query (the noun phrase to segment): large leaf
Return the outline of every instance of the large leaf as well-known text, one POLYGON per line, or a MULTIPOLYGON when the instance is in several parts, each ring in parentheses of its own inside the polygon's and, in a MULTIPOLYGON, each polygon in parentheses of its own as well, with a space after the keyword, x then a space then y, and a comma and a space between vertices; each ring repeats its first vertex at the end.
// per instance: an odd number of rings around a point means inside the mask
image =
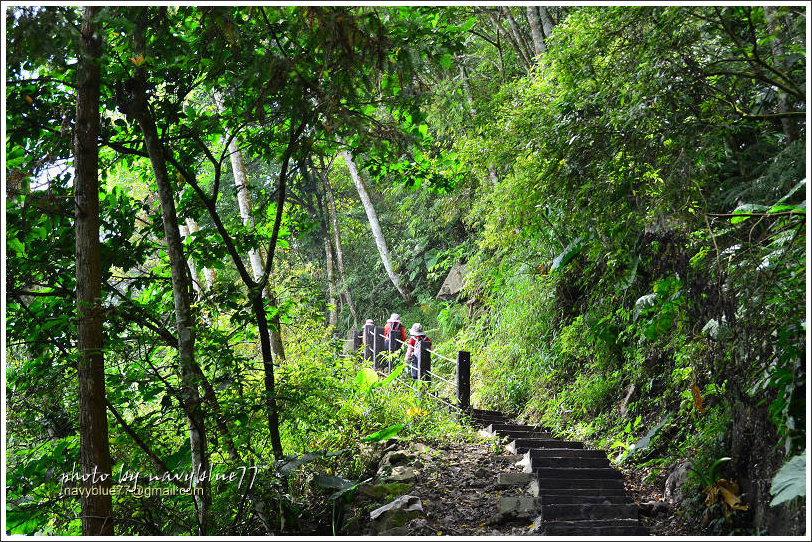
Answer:
POLYGON ((579 236, 554 258, 551 265, 550 270, 552 272, 564 267, 583 249, 583 237, 579 236))
POLYGON ((806 454, 804 453, 794 457, 785 463, 776 474, 772 481, 770 492, 773 496, 769 506, 776 506, 800 496, 805 498, 806 490, 806 454))
POLYGON ((354 486, 355 482, 333 475, 321 474, 316 474, 313 479, 313 484, 319 488, 328 489, 340 490, 354 486))
POLYGON ((390 438, 394 436, 402 430, 404 426, 403 424, 397 424, 381 430, 376 432, 361 439, 362 441, 367 442, 376 442, 390 438))
POLYGON ((367 393, 373 385, 378 382, 378 376, 375 370, 365 367, 359 371, 355 379, 355 385, 357 390, 361 393, 367 393))
POLYGON ((313 453, 308 453, 303 455, 282 463, 276 468, 281 475, 287 475, 300 466, 304 464, 320 457, 319 454, 313 453))
POLYGON ((400 363, 397 367, 393 367, 392 371, 383 381, 373 383, 370 387, 373 388, 386 386, 390 384, 404 372, 405 363, 400 363))
POLYGON ((658 424, 649 431, 645 436, 629 447, 628 451, 617 460, 617 463, 621 463, 635 452, 642 450, 648 447, 652 438, 656 435, 659 430, 669 422, 670 422, 673 412, 669 412, 669 414, 658 424))

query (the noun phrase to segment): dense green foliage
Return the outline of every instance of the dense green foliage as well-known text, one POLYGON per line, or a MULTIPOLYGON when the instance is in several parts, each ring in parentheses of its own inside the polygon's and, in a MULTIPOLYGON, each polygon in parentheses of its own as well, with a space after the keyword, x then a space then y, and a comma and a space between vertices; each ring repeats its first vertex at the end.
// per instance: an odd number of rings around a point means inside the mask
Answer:
MULTIPOLYGON (((127 103, 141 69, 170 170, 180 219, 200 223, 185 241, 191 276, 201 286, 194 294, 196 344, 214 471, 227 473, 246 465, 261 466, 253 490, 215 481, 212 535, 341 531, 335 507, 366 477, 366 438, 470 436, 448 411, 402 377, 384 380, 354 355, 344 356, 334 337, 371 318, 381 325, 394 310, 406 325, 422 321, 439 354, 471 350, 474 405, 500 409, 608 450, 620 466, 641 469, 660 487, 673 466, 686 459, 693 467, 686 515, 707 533, 768 533, 771 500, 785 519, 782 534, 800 534, 806 440, 806 10, 798 7, 550 7, 554 28, 535 62, 494 8, 190 7, 104 8, 99 22, 103 26, 101 211, 106 383, 114 471, 188 471, 191 452, 180 388, 171 278, 153 172, 127 103), (249 250, 265 250, 271 260, 265 314, 279 317, 286 358, 273 360, 284 460, 275 461, 270 448, 259 334, 251 303, 257 285, 245 276, 249 250), (405 307, 384 269, 352 179, 340 153, 349 149, 362 169, 399 271, 418 303, 405 307), (352 294, 361 323, 341 296, 330 306, 324 240, 333 243, 323 178, 335 196, 345 273, 333 285, 352 294), (246 226, 238 205, 227 145, 238 140, 248 175, 255 227, 246 226), (722 478, 738 482, 749 509, 729 510, 709 497, 722 478), (434 297, 453 265, 466 263, 465 289, 453 300, 434 297), (141 31, 146 31, 146 55, 133 53, 141 31), (326 324, 330 309, 339 312, 336 330, 326 324), (772 495, 755 481, 774 479, 772 495), (204 268, 217 273, 207 286, 204 268)), ((71 132, 78 12, 70 7, 8 9, 6 113, 7 245, 7 530, 12 533, 79 534, 79 500, 60 495, 60 477, 78 461, 75 292, 71 132)), ((195 531, 192 499, 115 496, 116 534, 189 534, 195 531)), ((436 357, 434 370, 450 378, 454 366, 436 357)), ((532 36, 520 8, 512 8, 530 45, 532 36)))

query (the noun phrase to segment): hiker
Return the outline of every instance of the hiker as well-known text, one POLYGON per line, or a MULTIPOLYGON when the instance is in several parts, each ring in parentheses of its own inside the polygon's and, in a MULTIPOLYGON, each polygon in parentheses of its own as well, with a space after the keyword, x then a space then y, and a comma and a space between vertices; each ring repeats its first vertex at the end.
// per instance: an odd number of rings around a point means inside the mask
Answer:
POLYGON ((411 377, 417 379, 419 375, 418 372, 417 351, 417 347, 419 343, 426 341, 429 348, 431 347, 431 341, 424 333, 422 325, 416 322, 411 327, 409 331, 410 337, 407 344, 407 348, 405 360, 410 366, 410 373, 411 377))
POLYGON ((384 328, 385 350, 391 352, 398 351, 402 347, 406 340, 406 334, 405 329, 397 313, 392 313, 384 328), (395 341, 395 342, 390 349, 390 343, 391 339, 395 341), (394 331, 394 339, 392 339, 392 334, 394 331))

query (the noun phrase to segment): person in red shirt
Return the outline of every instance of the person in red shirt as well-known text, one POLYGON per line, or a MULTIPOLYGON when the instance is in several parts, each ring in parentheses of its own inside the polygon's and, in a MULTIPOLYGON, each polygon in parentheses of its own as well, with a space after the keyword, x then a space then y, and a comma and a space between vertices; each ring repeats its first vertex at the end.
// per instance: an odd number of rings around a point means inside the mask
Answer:
POLYGON ((406 332, 404 326, 400 321, 399 314, 395 313, 392 313, 384 328, 385 349, 388 351, 398 351, 406 341, 406 332), (395 335, 395 343, 394 347, 390 349, 390 340, 393 331, 395 335))
POLYGON ((407 347, 405 359, 410 366, 410 374, 414 379, 418 378, 418 365, 416 351, 416 344, 423 341, 427 341, 429 348, 431 347, 431 340, 426 336, 420 323, 414 323, 409 331, 410 337, 407 343, 407 347))

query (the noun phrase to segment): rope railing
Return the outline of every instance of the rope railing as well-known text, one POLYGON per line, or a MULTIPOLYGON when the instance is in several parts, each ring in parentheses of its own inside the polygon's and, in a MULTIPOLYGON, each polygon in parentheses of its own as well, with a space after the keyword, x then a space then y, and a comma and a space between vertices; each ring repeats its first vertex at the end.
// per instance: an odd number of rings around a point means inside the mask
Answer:
MULTIPOLYGON (((436 398, 458 409, 466 410, 470 408, 470 352, 458 350, 456 360, 429 347, 428 341, 419 341, 411 348, 416 360, 405 360, 411 377, 418 381, 430 382, 435 379, 450 385, 456 389, 456 406, 437 395, 436 398), (432 356, 453 363, 455 374, 454 378, 439 375, 431 370, 431 360, 432 356)), ((377 370, 391 373, 398 363, 398 356, 393 354, 399 353, 406 342, 391 334, 388 341, 383 327, 368 323, 360 330, 353 330, 348 333, 345 355, 362 348, 364 358, 377 370)))
MULTIPOLYGON (((459 405, 456 405, 435 393, 430 393, 431 397, 451 408, 456 410, 459 412, 465 412, 459 405)), ((418 389, 418 388, 415 384, 411 384, 406 386, 416 393, 420 393, 422 390, 418 389)))
POLYGON ((458 362, 455 360, 447 357, 441 354, 436 351, 431 349, 427 349, 427 351, 436 356, 453 363, 455 364, 458 362))
POLYGON ((446 382, 450 384, 455 385, 455 382, 453 382, 443 377, 436 374, 436 373, 429 371, 427 371, 424 373, 432 376, 442 381, 446 382))

